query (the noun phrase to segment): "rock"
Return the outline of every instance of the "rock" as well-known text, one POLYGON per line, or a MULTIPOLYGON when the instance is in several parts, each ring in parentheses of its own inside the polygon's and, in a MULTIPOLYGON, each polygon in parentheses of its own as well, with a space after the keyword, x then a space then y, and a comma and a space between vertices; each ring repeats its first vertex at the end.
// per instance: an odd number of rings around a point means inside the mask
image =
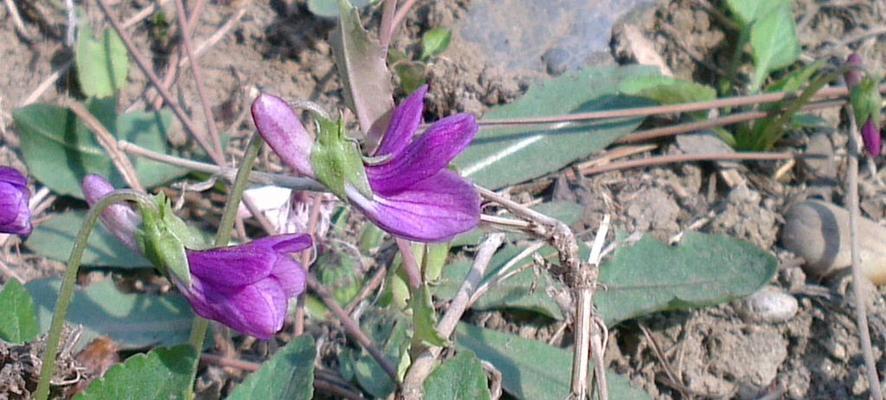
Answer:
POLYGON ((823 155, 825 157, 819 158, 803 158, 800 162, 805 171, 811 178, 831 180, 836 179, 837 173, 837 167, 834 155, 834 147, 828 135, 824 133, 817 133, 810 137, 806 149, 806 153, 823 155))
POLYGON ((545 63, 547 72, 551 75, 557 76, 568 70, 568 64, 570 60, 570 56, 568 52, 562 48, 556 47, 545 52, 542 56, 542 58, 545 63))
MULTIPOLYGON (((820 277, 828 275, 851 265, 851 256, 849 230, 849 213, 844 209, 826 202, 811 200, 793 205, 785 215, 785 225, 782 231, 781 240, 784 247, 807 261, 803 268, 807 274, 820 277)), ((880 226, 868 219, 862 217, 858 224, 861 266, 861 272, 875 284, 886 284, 886 228, 880 226)))
POLYGON ((798 300, 778 287, 770 286, 766 286, 752 295, 744 299, 739 305, 738 310, 743 319, 749 322, 768 322, 777 323, 786 321, 794 317, 799 310, 798 300))

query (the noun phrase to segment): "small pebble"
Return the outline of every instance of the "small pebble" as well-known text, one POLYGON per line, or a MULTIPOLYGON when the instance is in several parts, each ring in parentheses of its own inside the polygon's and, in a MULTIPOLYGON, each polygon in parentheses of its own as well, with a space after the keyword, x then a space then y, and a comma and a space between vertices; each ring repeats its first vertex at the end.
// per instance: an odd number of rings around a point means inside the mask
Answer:
MULTIPOLYGON (((785 215, 785 224, 780 238, 784 247, 805 260, 804 269, 807 274, 819 277, 829 275, 851 265, 849 218, 848 211, 835 205, 821 201, 811 200, 793 205, 785 215)), ((858 226, 859 236, 861 272, 875 284, 886 284, 886 227, 879 226, 874 221, 861 217, 858 226)))
POLYGON ((739 308, 739 312, 743 319, 753 322, 766 322, 777 323, 789 320, 797 314, 799 308, 798 301, 792 296, 786 293, 780 288, 772 286, 767 286, 743 300, 739 308))
POLYGON ((562 48, 556 47, 547 51, 542 55, 542 59, 545 63, 547 71, 550 75, 557 76, 561 74, 567 70, 570 56, 568 52, 562 48))

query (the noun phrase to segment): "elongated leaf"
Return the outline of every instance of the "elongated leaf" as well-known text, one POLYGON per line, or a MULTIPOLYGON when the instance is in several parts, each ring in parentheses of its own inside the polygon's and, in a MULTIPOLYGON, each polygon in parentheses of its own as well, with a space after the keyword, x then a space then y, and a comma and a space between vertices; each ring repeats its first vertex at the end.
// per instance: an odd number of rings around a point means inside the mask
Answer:
POLYGON ((112 96, 124 87, 127 79, 128 63, 127 49, 116 32, 110 29, 106 30, 100 39, 96 39, 93 35, 92 29, 88 22, 88 18, 81 18, 82 22, 75 50, 75 60, 77 68, 77 76, 83 93, 91 97, 103 98, 112 96))
POLYGON ((437 27, 425 33, 422 38, 422 51, 421 60, 427 61, 431 58, 443 53, 449 46, 451 38, 451 31, 442 27, 437 27))
POLYGON ((781 5, 771 9, 769 13, 756 19, 751 27, 750 40, 753 51, 755 70, 751 87, 754 91, 759 88, 768 75, 772 72, 791 65, 800 57, 800 46, 797 36, 793 13, 789 2, 782 0, 777 0, 781 5))
MULTIPOLYGON (((338 0, 308 0, 307 3, 308 10, 315 15, 328 18, 337 18, 339 15, 339 4, 338 0)), ((369 4, 371 0, 352 0, 351 3, 355 8, 362 8, 369 4)))
MULTIPOLYGON (((39 255, 63 262, 67 261, 72 249, 77 235, 85 220, 85 212, 77 211, 70 211, 55 216, 37 227, 25 243, 27 247, 39 255)), ((87 266, 132 268, 152 267, 150 262, 124 245, 105 228, 102 224, 98 224, 91 234, 80 264, 87 266)))
MULTIPOLYGON (((560 288, 560 283, 552 278, 546 270, 538 270, 528 269, 490 288, 471 308, 478 310, 505 309, 513 309, 534 312, 550 318, 559 320, 563 318, 562 310, 547 290, 560 288)), ((450 264, 445 268, 440 285, 435 288, 435 294, 439 299, 448 300, 453 298, 472 266, 472 260, 465 260, 450 264)), ((521 252, 523 248, 510 246, 498 251, 491 261, 486 274, 481 281, 481 285, 488 283, 499 273, 506 264, 521 252)), ((518 269, 532 262, 532 258, 525 258, 511 268, 518 269)), ((547 247, 538 252, 544 255, 555 255, 553 248, 547 247)))
POLYGON ((686 81, 662 76, 644 76, 624 81, 618 89, 623 94, 647 98, 662 104, 673 104, 704 101, 712 100, 716 98, 716 90, 709 86, 690 81, 686 81))
POLYGON ((722 235, 712 235, 697 233, 687 233, 677 247, 670 247, 647 235, 634 245, 617 250, 612 259, 601 267, 599 281, 606 289, 597 292, 594 298, 598 311, 602 314, 607 325, 611 326, 621 321, 659 311, 706 306, 730 301, 753 293, 769 281, 777 271, 778 261, 769 253, 759 249, 747 242, 722 235))
POLYGON ((230 400, 271 399, 309 400, 313 396, 314 362, 316 350, 313 338, 309 335, 303 335, 281 349, 258 371, 249 376, 243 383, 238 386, 228 398, 230 400))
MULTIPOLYGON (((544 343, 501 332, 485 329, 460 322, 456 332, 456 343, 459 348, 471 350, 481 359, 490 363, 502 373, 502 385, 505 391, 518 399, 547 400, 559 400, 568 398, 571 374, 572 352, 551 346, 544 343)), ((628 380, 609 369, 606 374, 609 390, 609 398, 615 400, 639 400, 652 398, 646 393, 631 386, 628 380)))
POLYGON ((38 333, 38 326, 36 313, 33 301, 30 295, 17 280, 13 279, 6 282, 0 294, 0 339, 10 343, 21 344, 34 340, 38 333))
POLYGON ((422 287, 414 291, 409 303, 413 313, 413 341, 419 341, 431 346, 446 346, 446 339, 440 335, 436 328, 436 316, 430 292, 425 284, 422 287))
MULTIPOLYGON (((560 169, 579 159, 604 149, 615 140, 633 131, 642 120, 638 118, 565 124, 560 130, 550 124, 537 126, 482 129, 471 145, 454 163, 464 176, 485 187, 495 189, 529 180, 560 169)), ((567 74, 533 87, 521 98, 513 103, 495 108, 485 115, 483 119, 496 119, 547 116, 647 105, 651 103, 639 99, 616 96, 618 87, 624 80, 638 76, 648 76, 657 72, 654 68, 638 66, 588 69, 567 74)))
MULTIPOLYGON (((158 345, 175 345, 187 342, 193 315, 190 306, 184 298, 178 295, 125 294, 117 290, 113 282, 106 280, 76 291, 66 319, 67 323, 84 325, 83 337, 80 342, 84 344, 101 335, 108 336, 120 345, 121 349, 130 349, 158 345)), ((56 303, 60 279, 51 278, 28 282, 25 286, 35 301, 41 332, 47 332, 56 303)))
MULTIPOLYGON (((82 179, 88 174, 97 174, 108 178, 115 187, 126 187, 125 181, 117 171, 108 155, 95 139, 92 133, 67 109, 45 104, 35 104, 16 110, 12 115, 21 134, 21 149, 28 168, 35 178, 57 193, 82 198, 81 185, 82 179)), ((134 112, 117 117, 108 112, 107 102, 93 102, 89 108, 106 126, 117 139, 128 141, 157 152, 166 154, 170 153, 166 140, 166 132, 172 127, 172 114, 164 110, 156 113, 134 112)), ((153 187, 185 174, 186 170, 141 158, 131 160, 143 185, 153 187)))
POLYGON ((434 370, 424 383, 425 400, 482 400, 492 398, 489 390, 486 375, 480 361, 474 353, 469 351, 461 351, 458 355, 444 362, 434 370))
POLYGON ((342 84, 344 88, 343 93, 348 106, 353 110, 358 119, 361 129, 366 136, 368 147, 373 150, 383 134, 382 127, 386 125, 386 115, 393 107, 393 87, 391 83, 392 76, 385 62, 384 51, 362 26, 357 10, 350 5, 347 0, 339 0, 340 14, 338 27, 330 36, 337 67, 342 84))
POLYGON ((129 358, 123 363, 110 368, 104 377, 92 383, 86 391, 75 398, 81 400, 155 399, 184 399, 186 391, 191 383, 191 378, 196 361, 196 353, 190 345, 181 345, 170 348, 161 348, 155 349, 146 354, 137 354, 129 358))

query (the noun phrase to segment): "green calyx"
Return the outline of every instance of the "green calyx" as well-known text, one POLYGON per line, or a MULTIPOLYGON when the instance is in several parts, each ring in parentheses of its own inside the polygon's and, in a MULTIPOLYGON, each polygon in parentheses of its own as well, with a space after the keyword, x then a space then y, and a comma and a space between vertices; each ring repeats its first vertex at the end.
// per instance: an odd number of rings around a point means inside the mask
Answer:
POLYGON ((857 86, 852 89, 850 99, 856 119, 856 123, 860 126, 865 124, 870 119, 879 125, 880 117, 880 111, 882 103, 882 98, 879 91, 878 81, 868 76, 863 79, 857 86))
POLYGON ((340 116, 338 121, 333 121, 316 115, 317 133, 317 142, 312 149, 311 158, 311 164, 317 179, 341 199, 348 199, 345 190, 346 185, 352 186, 369 199, 372 199, 372 191, 370 187, 364 166, 362 154, 356 143, 350 138, 346 136, 343 120, 340 116))
POLYGON ((154 197, 155 207, 138 206, 143 220, 142 227, 136 236, 143 253, 152 263, 155 267, 170 278, 175 278, 189 287, 191 283, 191 277, 187 258, 186 249, 202 249, 207 246, 200 237, 194 234, 188 226, 178 217, 174 214, 170 201, 162 193, 154 197))

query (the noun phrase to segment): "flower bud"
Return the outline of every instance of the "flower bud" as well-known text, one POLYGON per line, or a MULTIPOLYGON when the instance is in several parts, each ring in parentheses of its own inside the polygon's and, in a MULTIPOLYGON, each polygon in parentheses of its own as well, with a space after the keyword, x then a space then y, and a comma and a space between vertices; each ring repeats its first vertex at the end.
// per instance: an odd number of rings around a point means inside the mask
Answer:
MULTIPOLYGON (((125 204, 113 204, 108 207, 102 212, 101 219, 105 227, 119 240, 132 250, 140 253, 141 251, 136 241, 136 233, 141 222, 141 218, 132 208, 125 204)), ((111 183, 103 177, 96 175, 87 175, 84 179, 82 185, 82 190, 85 198, 90 207, 92 207, 106 196, 110 195, 115 190, 111 183)))
POLYGON ((298 117, 286 101, 278 97, 267 94, 261 94, 252 104, 251 111, 256 127, 263 138, 279 156, 283 162, 301 174, 310 177, 314 175, 310 159, 313 145, 313 141, 310 135, 301 123, 298 117))
POLYGON ((31 212, 29 208, 29 204, 30 194, 27 183, 27 179, 23 175, 13 168, 0 166, 0 232, 5 233, 14 234, 26 237, 32 232, 31 217, 31 212))
POLYGON ((874 121, 869 119, 863 126, 861 131, 864 144, 866 149, 871 157, 877 157, 880 155, 881 145, 881 136, 880 129, 874 121))
POLYGON ((862 64, 862 60, 861 56, 856 53, 852 53, 847 59, 846 64, 849 69, 845 72, 844 77, 846 84, 847 88, 851 89, 858 85, 862 81, 863 74, 861 70, 862 64))

